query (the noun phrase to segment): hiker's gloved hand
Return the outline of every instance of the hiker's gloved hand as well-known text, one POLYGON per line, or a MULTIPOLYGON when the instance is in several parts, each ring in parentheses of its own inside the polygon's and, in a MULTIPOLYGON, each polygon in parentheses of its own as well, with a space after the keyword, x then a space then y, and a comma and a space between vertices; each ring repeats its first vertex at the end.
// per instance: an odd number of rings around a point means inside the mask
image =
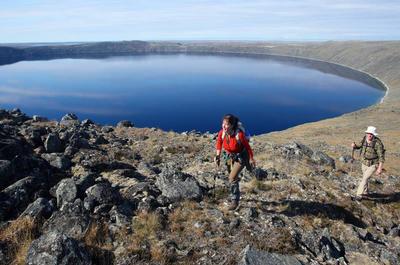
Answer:
POLYGON ((214 158, 214 162, 215 162, 217 166, 220 166, 220 156, 218 155, 217 154, 214 158))
POLYGON ((357 145, 353 142, 351 145, 352 148, 354 149, 356 146, 357 145))

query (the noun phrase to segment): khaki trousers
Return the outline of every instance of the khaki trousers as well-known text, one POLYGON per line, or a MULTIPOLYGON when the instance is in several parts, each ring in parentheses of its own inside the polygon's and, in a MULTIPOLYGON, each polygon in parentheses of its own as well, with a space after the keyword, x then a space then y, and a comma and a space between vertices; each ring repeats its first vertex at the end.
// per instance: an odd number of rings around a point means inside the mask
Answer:
POLYGON ((363 164, 362 163, 362 168, 363 176, 361 181, 358 187, 357 192, 357 196, 365 195, 368 194, 368 181, 370 178, 375 172, 377 168, 376 165, 367 166, 363 164))

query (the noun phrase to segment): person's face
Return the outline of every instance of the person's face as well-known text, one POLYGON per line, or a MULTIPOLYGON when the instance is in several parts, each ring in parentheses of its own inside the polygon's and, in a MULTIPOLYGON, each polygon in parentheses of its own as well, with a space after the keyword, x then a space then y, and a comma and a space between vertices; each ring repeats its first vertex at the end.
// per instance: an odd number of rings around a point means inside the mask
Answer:
POLYGON ((228 120, 223 120, 222 125, 222 129, 225 131, 227 131, 231 125, 230 124, 228 120))
POLYGON ((366 137, 368 141, 372 141, 374 137, 374 135, 370 133, 368 133, 367 132, 366 137))

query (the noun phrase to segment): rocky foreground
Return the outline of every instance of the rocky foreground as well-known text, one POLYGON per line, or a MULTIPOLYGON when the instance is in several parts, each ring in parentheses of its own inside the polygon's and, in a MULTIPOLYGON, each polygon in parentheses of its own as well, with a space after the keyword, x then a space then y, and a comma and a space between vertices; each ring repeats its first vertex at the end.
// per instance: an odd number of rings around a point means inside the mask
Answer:
POLYGON ((116 127, 95 125, 91 120, 80 121, 74 114, 66 114, 59 123, 38 116, 28 117, 19 110, 10 111, 0 110, 0 264, 283 264, 398 264, 400 257, 400 177, 388 174, 372 180, 370 188, 374 192, 370 198, 359 202, 351 199, 360 178, 360 162, 350 163, 346 150, 320 143, 314 149, 297 142, 290 142, 278 145, 255 137, 251 142, 258 165, 252 173, 243 172, 241 184, 242 199, 238 210, 229 212, 224 203, 228 195, 228 182, 224 167, 218 168, 212 163, 216 134, 164 132, 155 128, 135 128, 130 121, 122 121, 116 127), (330 157, 322 150, 335 149, 342 157, 330 157))

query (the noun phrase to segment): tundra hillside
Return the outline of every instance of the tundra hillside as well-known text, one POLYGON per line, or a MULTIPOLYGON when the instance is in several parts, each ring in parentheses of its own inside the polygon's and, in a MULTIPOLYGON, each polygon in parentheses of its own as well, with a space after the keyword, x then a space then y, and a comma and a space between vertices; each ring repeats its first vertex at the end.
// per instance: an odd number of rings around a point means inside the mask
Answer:
MULTIPOLYGON (((182 52, 257 53, 304 57, 338 63, 367 72, 383 81, 389 89, 383 103, 336 118, 299 126, 283 131, 253 137, 251 142, 259 168, 251 173, 244 171, 241 183, 242 199, 237 211, 227 211, 224 203, 228 195, 228 182, 224 168, 216 168, 213 162, 215 134, 165 132, 155 128, 137 128, 129 121, 121 121, 116 127, 96 125, 90 120, 80 121, 74 114, 67 114, 59 121, 48 121, 43 117, 29 117, 18 109, 0 111, 0 264, 397 264, 400 257, 400 212, 399 149, 400 42, 335 42, 306 44, 298 43, 289 44, 228 42, 224 43, 170 43, 124 42, 122 46, 134 53, 133 44, 139 44, 143 52, 182 52), (385 173, 371 181, 372 198, 359 202, 352 199, 361 175, 359 159, 350 164, 350 142, 361 138, 367 125, 375 125, 381 133, 386 149, 385 173)), ((8 52, 3 57, 9 62, 37 58, 37 49, 46 51, 46 47, 0 47, 8 52)), ((82 46, 52 47, 48 58, 67 56, 72 50, 81 57, 82 46)), ((102 43, 103 47, 118 51, 118 43, 102 43)), ((101 44, 80 44, 94 47, 101 44)))

